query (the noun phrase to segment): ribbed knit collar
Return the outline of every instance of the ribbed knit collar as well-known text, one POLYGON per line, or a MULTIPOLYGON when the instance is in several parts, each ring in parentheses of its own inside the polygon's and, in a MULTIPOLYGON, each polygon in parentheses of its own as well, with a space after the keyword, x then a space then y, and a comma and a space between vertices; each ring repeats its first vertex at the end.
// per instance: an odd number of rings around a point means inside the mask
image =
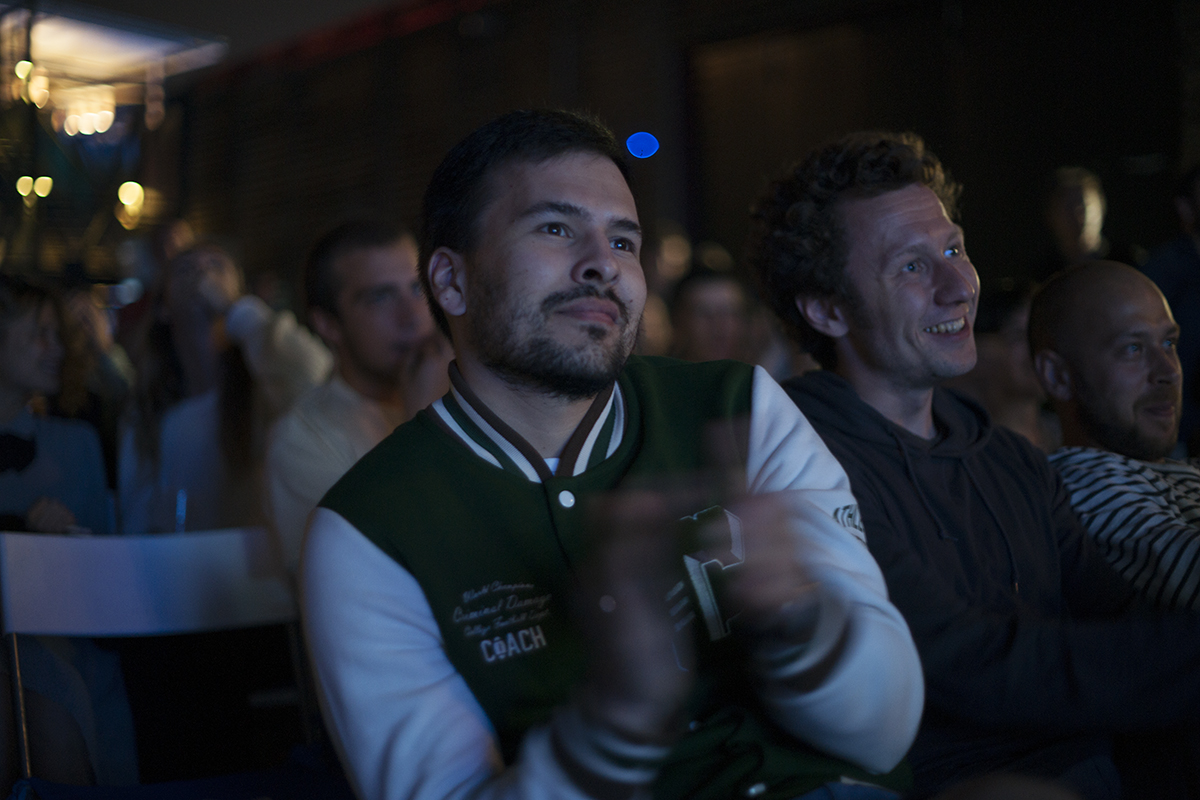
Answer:
POLYGON ((554 477, 578 476, 608 457, 616 450, 625 434, 626 409, 621 389, 615 382, 597 395, 580 423, 559 455, 556 469, 552 470, 547 461, 522 437, 487 407, 469 387, 455 364, 450 364, 451 391, 431 405, 431 411, 443 427, 477 455, 495 466, 520 475, 533 482, 540 483, 554 477))

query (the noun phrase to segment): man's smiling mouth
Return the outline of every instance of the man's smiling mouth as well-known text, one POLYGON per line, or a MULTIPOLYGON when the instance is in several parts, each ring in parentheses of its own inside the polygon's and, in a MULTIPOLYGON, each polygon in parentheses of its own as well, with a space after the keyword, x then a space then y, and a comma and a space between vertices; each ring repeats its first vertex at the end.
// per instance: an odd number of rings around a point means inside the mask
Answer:
POLYGON ((923 328, 925 332, 937 334, 957 333, 963 329, 966 323, 965 317, 963 317, 952 321, 941 323, 923 328))

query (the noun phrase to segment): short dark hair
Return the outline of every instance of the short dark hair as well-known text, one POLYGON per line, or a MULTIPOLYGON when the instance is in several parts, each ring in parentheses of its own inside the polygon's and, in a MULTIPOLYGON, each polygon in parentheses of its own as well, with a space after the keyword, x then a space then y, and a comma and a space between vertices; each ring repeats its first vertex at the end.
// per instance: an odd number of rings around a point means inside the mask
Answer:
POLYGON ((799 343, 827 370, 837 366, 833 339, 811 328, 795 304, 800 295, 838 299, 853 312, 862 301, 845 270, 850 246, 839 205, 843 199, 873 197, 917 183, 933 190, 952 219, 956 219, 960 185, 954 182, 920 136, 913 133, 856 132, 824 145, 772 183, 751 211, 751 230, 747 244, 747 264, 764 299, 799 343))
POLYGON ((515 162, 540 162, 572 152, 591 152, 609 158, 618 168, 628 184, 629 172, 618 143, 610 130, 594 117, 580 113, 555 109, 533 109, 510 112, 478 128, 453 147, 435 170, 424 195, 420 247, 420 280, 436 324, 446 336, 450 336, 448 321, 433 295, 426 268, 433 251, 443 246, 465 255, 474 249, 478 217, 489 199, 487 177, 500 166, 515 162))
POLYGON ((395 244, 411 234, 400 226, 378 219, 361 218, 345 221, 328 231, 316 241, 308 255, 304 271, 304 290, 307 309, 320 309, 336 318, 338 314, 337 305, 337 296, 341 288, 335 267, 338 261, 348 254, 362 250, 384 248, 395 244))

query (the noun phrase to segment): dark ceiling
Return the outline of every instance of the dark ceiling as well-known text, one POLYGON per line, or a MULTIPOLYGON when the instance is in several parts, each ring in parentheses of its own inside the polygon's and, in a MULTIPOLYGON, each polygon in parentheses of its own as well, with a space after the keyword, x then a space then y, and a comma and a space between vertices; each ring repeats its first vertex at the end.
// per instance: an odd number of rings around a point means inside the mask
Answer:
POLYGON ((90 0, 81 4, 186 28, 200 34, 210 34, 225 37, 231 46, 225 63, 240 61, 253 56, 270 47, 286 44, 310 32, 347 21, 383 8, 414 4, 415 0, 286 0, 182 0, 174 3, 161 0, 90 0))

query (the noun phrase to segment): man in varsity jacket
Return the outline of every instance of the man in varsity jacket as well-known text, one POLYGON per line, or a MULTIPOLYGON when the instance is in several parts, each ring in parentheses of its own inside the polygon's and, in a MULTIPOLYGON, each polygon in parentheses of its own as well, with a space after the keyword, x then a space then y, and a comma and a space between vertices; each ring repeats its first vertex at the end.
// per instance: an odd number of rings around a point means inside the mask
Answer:
POLYGON ((1092 262, 1053 277, 1037 294, 1031 316, 1030 338, 1039 379, 1055 405, 1063 426, 1064 446, 1049 457, 1063 476, 1076 512, 1111 565, 1155 606, 1200 610, 1200 471, 1194 465, 1167 458, 1177 443, 1182 403, 1182 373, 1177 349, 1179 330, 1167 302, 1155 284, 1136 269, 1114 262, 1092 262))
POLYGON ((795 407, 762 370, 733 362, 698 364, 630 357, 647 290, 640 264, 641 231, 625 168, 611 133, 588 118, 557 111, 513 112, 482 127, 455 146, 434 174, 423 203, 422 278, 436 318, 454 344, 450 392, 367 454, 323 499, 311 522, 301 568, 305 624, 326 718, 350 777, 363 798, 799 798, 827 784, 875 784, 856 797, 893 797, 906 778, 900 763, 919 721, 924 686, 913 642, 865 545, 846 475, 795 407), (726 479, 696 478, 713 467, 726 479))

